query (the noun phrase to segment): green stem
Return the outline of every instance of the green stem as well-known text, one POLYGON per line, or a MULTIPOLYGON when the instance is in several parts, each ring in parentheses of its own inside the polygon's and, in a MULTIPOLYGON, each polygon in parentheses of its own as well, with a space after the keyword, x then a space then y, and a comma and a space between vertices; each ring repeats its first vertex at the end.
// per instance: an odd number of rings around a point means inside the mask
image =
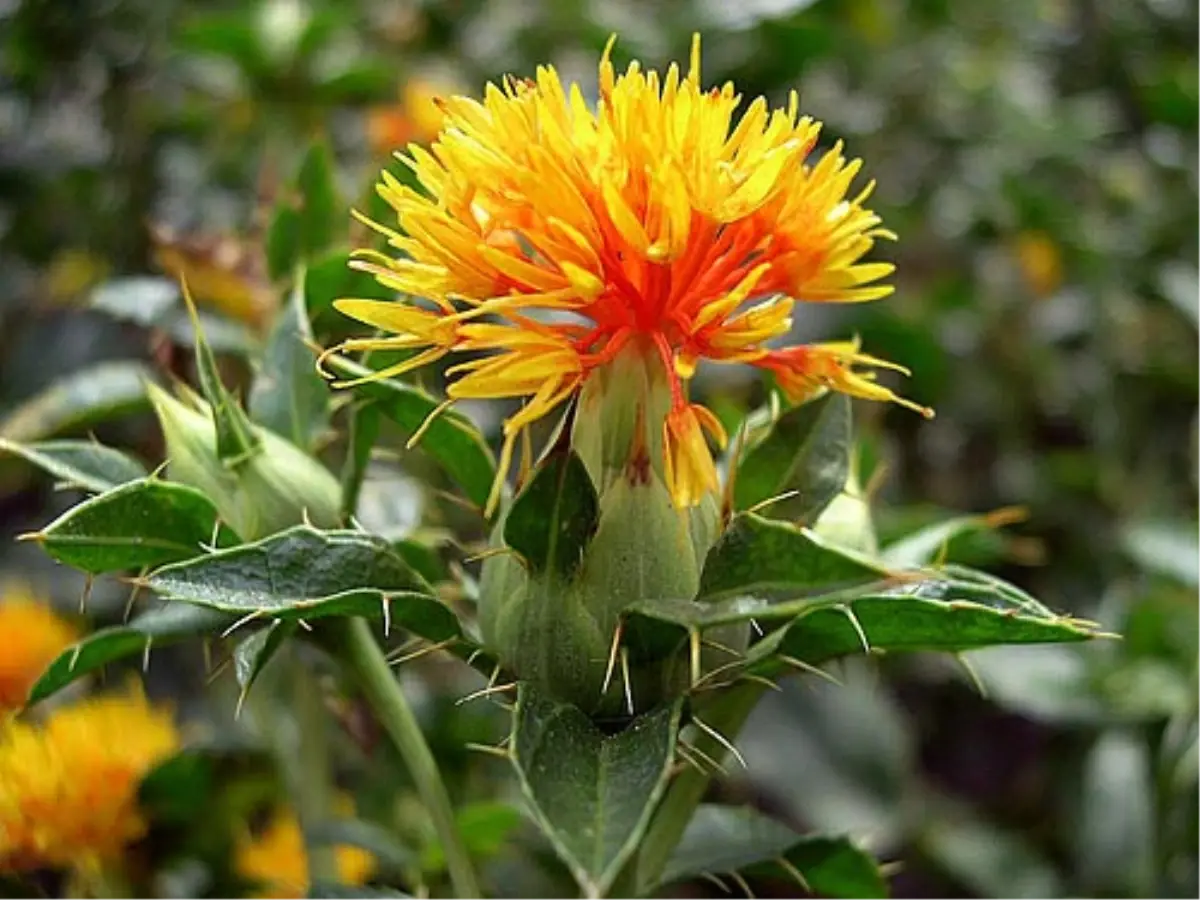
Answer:
POLYGON ((415 717, 366 620, 356 618, 346 621, 338 651, 342 660, 354 674, 380 722, 388 733, 406 765, 431 818, 444 852, 451 883, 457 898, 476 898, 481 896, 473 868, 460 835, 450 800, 436 764, 415 717))
MULTIPOLYGON (((688 767, 675 778, 655 814, 636 858, 636 885, 638 895, 644 896, 655 887, 672 853, 676 848, 705 793, 712 776, 693 767, 688 767)), ((731 741, 741 729, 764 689, 760 684, 746 683, 730 688, 696 711, 704 724, 731 741)), ((728 753, 724 745, 710 734, 697 730, 693 743, 697 750, 718 761, 723 761, 728 753)))

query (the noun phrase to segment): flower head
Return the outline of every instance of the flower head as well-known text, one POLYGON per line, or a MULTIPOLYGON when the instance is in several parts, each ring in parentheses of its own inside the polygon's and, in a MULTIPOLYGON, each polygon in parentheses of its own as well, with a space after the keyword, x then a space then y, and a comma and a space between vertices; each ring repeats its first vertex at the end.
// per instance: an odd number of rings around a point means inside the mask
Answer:
POLYGON ((179 736, 169 712, 153 707, 139 691, 89 699, 75 706, 59 709, 40 725, 14 721, 0 731, 0 871, 42 868, 89 868, 118 858, 122 849, 144 835, 147 825, 137 806, 137 789, 146 772, 179 748, 179 736))
MULTIPOLYGON (((239 875, 258 884, 261 888, 254 896, 287 898, 307 895, 309 889, 308 858, 300 823, 295 814, 287 810, 278 810, 260 834, 242 837, 236 850, 236 869, 239 875)), ((363 885, 375 869, 374 856, 358 847, 339 845, 334 850, 339 881, 349 885, 363 885)))
POLYGON ((863 261, 877 239, 894 237, 866 205, 872 186, 850 193, 861 163, 845 158, 840 142, 814 159, 820 124, 799 113, 795 92, 786 109, 770 110, 762 97, 743 108, 732 84, 706 90, 701 83, 697 36, 686 76, 673 64, 663 76, 633 63, 619 76, 610 61, 611 41, 599 64, 599 103, 590 108, 577 84, 565 88, 553 67, 539 67, 534 80, 513 79, 486 88, 482 102, 457 96, 442 102, 443 129, 429 149, 413 144, 401 159, 411 167, 424 190, 407 187, 385 171, 378 193, 396 210, 398 229, 372 222, 398 257, 365 250, 355 264, 395 290, 426 301, 341 300, 339 310, 393 335, 353 342, 348 346, 420 350, 401 370, 453 351, 487 351, 451 370, 450 398, 528 397, 531 401, 506 422, 503 464, 508 462, 518 433, 574 395, 585 381, 627 347, 661 360, 673 396, 662 465, 677 506, 695 504, 697 486, 715 481, 713 463, 685 389, 700 359, 771 369, 792 396, 821 386, 876 399, 899 399, 852 366, 881 364, 855 350, 804 348, 771 350, 769 343, 788 334, 797 302, 868 302, 888 295, 891 264, 863 261))
POLYGON ((25 588, 8 587, 0 603, 0 714, 21 708, 26 702, 30 689, 49 664, 64 650, 76 641, 79 635, 75 627, 54 612, 47 604, 36 599, 25 588))

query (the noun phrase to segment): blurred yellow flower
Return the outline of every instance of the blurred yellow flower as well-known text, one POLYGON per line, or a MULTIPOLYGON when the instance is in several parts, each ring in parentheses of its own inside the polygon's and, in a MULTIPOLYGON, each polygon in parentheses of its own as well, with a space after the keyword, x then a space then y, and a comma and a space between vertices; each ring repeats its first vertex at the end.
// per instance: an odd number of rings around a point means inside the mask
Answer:
POLYGON ((73 625, 57 614, 44 602, 37 599, 26 587, 6 586, 0 593, 0 714, 21 708, 25 703, 30 689, 49 664, 64 650, 78 639, 79 633, 73 625))
POLYGON ((1051 296, 1061 286, 1063 278, 1063 265, 1060 251, 1056 242, 1046 233, 1038 231, 1026 231, 1017 236, 1014 246, 1014 254, 1024 280, 1030 291, 1037 297, 1051 296))
POLYGON ((443 125, 444 115, 439 98, 459 93, 458 86, 446 82, 413 76, 404 84, 397 104, 375 107, 369 112, 367 122, 368 140, 374 153, 381 156, 391 153, 395 148, 412 142, 429 143, 437 136, 443 125))
POLYGON ((0 730, 0 872, 50 868, 92 870, 119 857, 124 848, 144 835, 147 824, 136 803, 140 780, 157 764, 177 750, 181 741, 169 711, 153 707, 138 688, 124 693, 93 698, 53 712, 42 724, 12 722, 0 730))
POLYGON ((377 192, 395 210, 398 228, 368 221, 398 254, 360 251, 354 265, 391 289, 429 302, 345 299, 336 304, 343 313, 394 336, 352 341, 345 349, 422 349, 417 355, 377 377, 396 375, 450 352, 484 352, 451 368, 450 399, 528 397, 525 407, 506 421, 500 473, 488 507, 494 506, 518 436, 524 429, 576 395, 588 377, 623 353, 639 354, 661 367, 672 397, 670 417, 653 425, 663 430, 663 469, 676 506, 697 504, 717 479, 701 426, 711 424, 688 401, 686 386, 700 359, 757 366, 774 371, 791 396, 829 388, 924 410, 875 383, 872 367, 886 365, 849 345, 771 350, 768 343, 788 335, 797 302, 866 302, 888 296, 892 264, 863 261, 877 239, 895 238, 865 204, 874 185, 849 193, 861 163, 844 157, 840 141, 813 160, 821 125, 800 113, 794 91, 787 108, 771 111, 762 97, 734 116, 742 100, 731 83, 710 90, 702 87, 698 35, 686 76, 673 64, 663 76, 634 62, 619 76, 610 61, 611 41, 599 64, 599 105, 591 109, 577 84, 564 87, 553 67, 540 67, 534 80, 511 78, 486 88, 482 102, 458 96, 442 101, 443 129, 429 150, 414 142, 400 159, 413 169, 425 192, 405 186, 385 170, 377 192))
MULTIPOLYGON (((240 840, 236 852, 235 868, 239 875, 260 887, 254 896, 266 898, 306 897, 309 889, 308 857, 299 821, 294 812, 287 810, 278 810, 264 829, 255 836, 247 835, 240 840)), ((375 870, 375 858, 366 851, 353 846, 341 845, 334 849, 339 882, 350 885, 363 885, 375 870)))

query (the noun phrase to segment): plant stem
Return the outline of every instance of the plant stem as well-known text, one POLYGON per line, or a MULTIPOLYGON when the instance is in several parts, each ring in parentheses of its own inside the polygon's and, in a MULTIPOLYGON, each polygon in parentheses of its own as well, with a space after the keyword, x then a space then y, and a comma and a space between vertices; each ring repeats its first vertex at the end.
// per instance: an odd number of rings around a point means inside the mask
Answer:
POLYGON ((380 722, 388 733, 406 765, 431 818, 444 852, 449 875, 456 897, 476 898, 481 896, 473 868, 460 835, 452 806, 438 768, 414 715, 366 620, 356 617, 345 622, 338 648, 340 658, 354 674, 380 722))
MULTIPOLYGON (((675 778, 652 820, 635 861, 637 895, 644 896, 653 889, 704 795, 712 775, 689 766, 675 778)), ((730 688, 696 711, 706 725, 732 741, 745 722, 764 689, 760 684, 746 683, 730 688)), ((728 754, 727 749, 710 734, 698 730, 693 744, 699 752, 722 762, 728 754)))

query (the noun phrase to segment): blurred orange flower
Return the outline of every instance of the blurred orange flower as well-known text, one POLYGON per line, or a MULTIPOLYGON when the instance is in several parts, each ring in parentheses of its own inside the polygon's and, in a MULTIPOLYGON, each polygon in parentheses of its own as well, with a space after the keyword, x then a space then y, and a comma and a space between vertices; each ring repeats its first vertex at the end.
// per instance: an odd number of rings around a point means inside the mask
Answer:
MULTIPOLYGON (((236 852, 236 871, 243 877, 256 883, 259 887, 254 896, 266 898, 282 898, 306 896, 309 890, 308 855, 299 821, 294 812, 287 810, 277 810, 267 826, 256 836, 245 835, 239 842, 236 852)), ((375 870, 375 860, 371 854, 357 847, 343 845, 334 847, 338 879, 347 885, 363 885, 375 870)))

